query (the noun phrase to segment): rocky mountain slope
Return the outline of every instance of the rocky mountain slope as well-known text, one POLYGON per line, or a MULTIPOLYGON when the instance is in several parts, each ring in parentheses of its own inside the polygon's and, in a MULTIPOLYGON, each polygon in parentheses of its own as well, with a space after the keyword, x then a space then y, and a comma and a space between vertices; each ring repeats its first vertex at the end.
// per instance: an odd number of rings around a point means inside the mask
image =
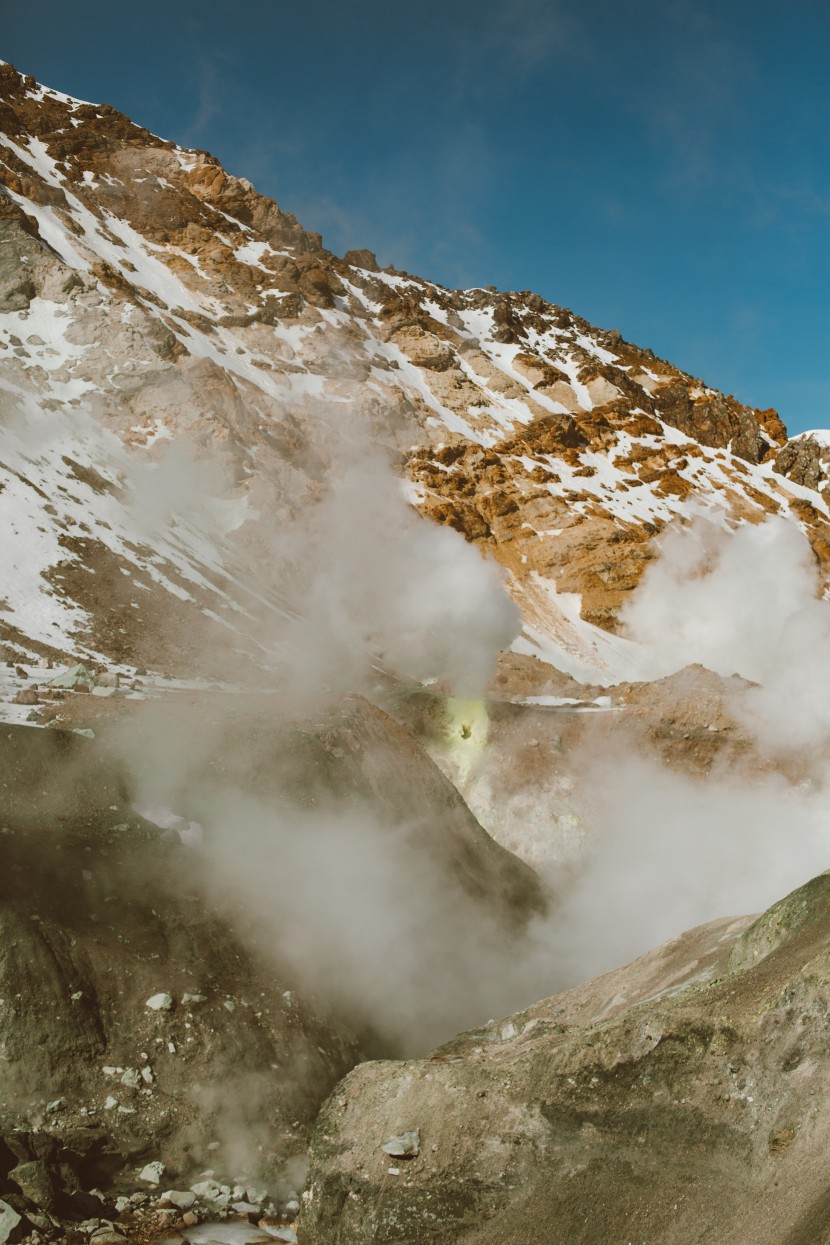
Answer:
POLYGON ((625 968, 458 1038, 419 1062, 362 1064, 339 1085, 321 1113, 314 1137, 312 1170, 300 1234, 302 1245, 338 1245, 434 1243, 533 1245, 542 1241, 650 1240, 672 1245, 693 1241, 721 1245, 810 1245, 829 1240, 826 1180, 816 1157, 827 1143, 823 1103, 827 1073, 827 945, 830 934, 830 879, 823 874, 754 920, 722 921, 694 930, 625 968))
POLYGON ((209 157, 158 138, 108 107, 73 101, 2 64, 0 71, 0 388, 4 422, 0 518, 13 539, 4 545, 2 633, 17 653, 79 654, 182 674, 214 671, 229 648, 262 668, 270 660, 261 617, 281 608, 280 592, 262 573, 263 523, 278 524, 311 503, 347 444, 381 444, 393 455, 412 503, 437 523, 452 525, 505 567, 525 624, 518 650, 546 657, 587 681, 611 682, 638 674, 638 653, 613 634, 621 604, 651 556, 650 539, 674 516, 697 506, 721 523, 789 513, 805 529, 825 572, 830 554, 824 444, 811 436, 790 442, 775 411, 754 411, 665 362, 531 293, 445 289, 427 280, 379 267, 368 250, 335 257, 313 233, 209 157), (146 471, 183 438, 209 452, 214 473, 189 490, 182 470, 146 471))

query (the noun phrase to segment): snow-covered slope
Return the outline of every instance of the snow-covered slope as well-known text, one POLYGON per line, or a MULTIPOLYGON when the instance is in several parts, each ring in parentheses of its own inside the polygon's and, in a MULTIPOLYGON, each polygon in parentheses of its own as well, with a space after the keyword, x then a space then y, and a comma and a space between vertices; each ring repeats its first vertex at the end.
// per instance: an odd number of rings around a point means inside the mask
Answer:
POLYGON ((672 517, 701 510, 722 525, 789 514, 808 534, 826 573, 830 553, 824 441, 817 435, 790 442, 776 412, 752 410, 625 341, 528 292, 501 294, 491 288, 451 291, 424 279, 380 268, 368 250, 338 257, 246 181, 229 176, 212 157, 161 140, 108 107, 78 102, 0 64, 0 523, 0 634, 13 654, 81 655, 180 673, 212 673, 205 664, 231 654, 253 671, 268 662, 261 618, 285 605, 257 568, 273 526, 299 510, 336 470, 343 454, 380 444, 395 458, 411 502, 432 520, 455 527, 505 567, 525 624, 518 646, 594 682, 636 677, 642 655, 614 633, 619 608, 651 556, 651 539, 672 517), (185 441, 212 464, 196 470, 169 450, 185 441))

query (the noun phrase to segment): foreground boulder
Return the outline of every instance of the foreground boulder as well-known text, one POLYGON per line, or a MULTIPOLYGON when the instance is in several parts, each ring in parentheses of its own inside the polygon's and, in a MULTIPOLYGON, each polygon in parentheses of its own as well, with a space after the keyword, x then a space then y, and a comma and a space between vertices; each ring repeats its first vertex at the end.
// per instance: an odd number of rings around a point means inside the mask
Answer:
POLYGON ((310 1181, 299 1236, 304 1245, 415 1245, 428 1239, 432 1245, 540 1245, 547 1242, 658 1241, 663 1245, 812 1245, 830 1240, 826 1170, 820 1158, 830 1141, 826 1105, 830 1052, 827 1002, 830 979, 830 876, 821 875, 754 920, 722 921, 698 928, 624 968, 451 1042, 425 1060, 361 1064, 338 1086, 322 1111, 313 1138, 310 1181), (417 1150, 391 1158, 388 1140, 417 1134, 417 1150))

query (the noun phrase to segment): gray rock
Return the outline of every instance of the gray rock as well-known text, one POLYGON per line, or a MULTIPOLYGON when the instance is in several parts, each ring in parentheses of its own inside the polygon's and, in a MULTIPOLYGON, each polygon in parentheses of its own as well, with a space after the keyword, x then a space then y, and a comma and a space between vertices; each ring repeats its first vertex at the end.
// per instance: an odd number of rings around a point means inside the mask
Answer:
POLYGON ((163 992, 159 992, 146 1000, 145 1006, 149 1009, 155 1011, 166 1011, 171 1009, 173 1004, 173 998, 169 993, 163 992))
POLYGON ((145 1166, 139 1174, 139 1179, 151 1184, 158 1185, 165 1170, 165 1165, 159 1161, 153 1161, 145 1166))
POLYGON ((4 1201, 0 1200, 0 1245, 4 1245, 8 1242, 15 1242, 22 1234, 21 1228, 22 1218, 9 1204, 4 1201))
POLYGON ((414 1158, 420 1153, 420 1130, 416 1129, 389 1137, 380 1148, 387 1154, 393 1157, 414 1158))
POLYGON ((44 1163, 34 1160, 19 1165, 9 1172, 9 1180, 13 1182, 29 1200, 33 1202, 42 1209, 49 1210, 53 1209, 55 1198, 55 1188, 51 1177, 44 1163))
POLYGON ((163 1193, 160 1200, 168 1202, 184 1211, 189 1210, 194 1204, 196 1200, 196 1194, 188 1190, 170 1190, 163 1193))

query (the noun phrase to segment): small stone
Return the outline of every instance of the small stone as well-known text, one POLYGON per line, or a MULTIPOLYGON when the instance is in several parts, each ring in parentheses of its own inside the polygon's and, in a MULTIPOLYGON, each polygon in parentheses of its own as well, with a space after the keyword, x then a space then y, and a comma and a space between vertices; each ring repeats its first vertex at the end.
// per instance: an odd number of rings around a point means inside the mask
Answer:
POLYGON ((209 1179, 190 1186, 190 1190, 196 1197, 210 1201, 215 1201, 221 1194, 222 1190, 222 1186, 212 1179, 209 1179))
POLYGON ((150 1085, 154 1083, 154 1077, 151 1066, 147 1065, 141 1068, 141 1077, 145 1084, 150 1085))
POLYGON ((118 1102, 116 1098, 110 1095, 105 1100, 103 1105, 105 1110, 112 1110, 118 1106, 118 1102))
POLYGON ((182 996, 181 1000, 183 1005, 189 1005, 201 1003, 206 1001, 206 996, 198 993, 190 993, 186 992, 182 996))
POLYGON ((261 1213, 261 1209, 258 1205, 242 1200, 231 1203, 231 1207, 236 1213, 247 1216, 258 1215, 261 1213))
POLYGON ((151 1184, 158 1185, 165 1170, 165 1165, 159 1161, 153 1161, 145 1166, 139 1173, 139 1178, 147 1183, 151 1184))
POLYGON ((120 1079, 121 1084, 133 1088, 138 1088, 141 1082, 140 1074, 135 1068, 127 1068, 120 1079))
POLYGON ((188 1211, 183 1214, 182 1219, 182 1224, 189 1227, 192 1226, 196 1226, 199 1222, 199 1218, 197 1214, 192 1211, 188 1211))
POLYGON ((151 1010, 158 1011, 171 1009, 173 1002, 172 996, 164 992, 160 992, 150 997, 146 1002, 145 1006, 151 1010))
POLYGON ((196 1200, 196 1196, 194 1192, 187 1190, 171 1190, 161 1194, 161 1199, 182 1210, 187 1211, 192 1207, 196 1200))
POLYGON ((417 1157, 420 1152, 420 1130, 412 1130, 388 1138, 381 1147, 384 1152, 392 1157, 409 1158, 417 1157))

